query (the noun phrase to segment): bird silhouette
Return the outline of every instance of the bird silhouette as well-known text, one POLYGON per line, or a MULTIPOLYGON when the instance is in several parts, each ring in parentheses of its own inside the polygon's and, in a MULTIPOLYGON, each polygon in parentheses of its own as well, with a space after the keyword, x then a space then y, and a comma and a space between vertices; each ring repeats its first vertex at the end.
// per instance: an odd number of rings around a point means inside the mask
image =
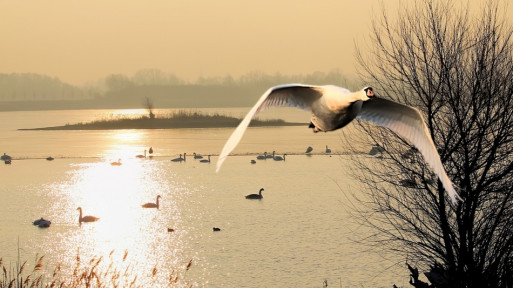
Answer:
POLYGON ((416 108, 385 99, 376 97, 371 87, 366 87, 359 91, 352 92, 347 89, 333 85, 318 86, 299 84, 287 84, 272 87, 266 91, 248 113, 231 135, 225 144, 218 159, 216 171, 218 172, 229 154, 238 144, 253 117, 261 110, 276 107, 294 107, 309 110, 312 114, 309 127, 315 132, 325 132, 332 131, 342 128, 357 118, 362 119, 387 128, 408 140, 420 151, 426 161, 439 178, 453 203, 457 202, 460 198, 446 173, 428 129, 420 113, 416 108))
POLYGON ((86 222, 95 222, 99 220, 99 218, 94 216, 83 216, 82 218, 82 209, 83 208, 79 207, 76 209, 79 210, 79 223, 86 222))
POLYGON ((201 159, 200 162, 203 163, 210 163, 211 162, 210 158, 210 154, 209 156, 208 154, 207 159, 201 159))
POLYGON ((142 205, 143 208, 155 208, 159 209, 159 200, 161 197, 159 194, 156 198, 156 202, 155 203, 151 202, 150 202, 143 204, 142 205))
POLYGON ((250 194, 245 196, 246 199, 261 199, 263 198, 262 193, 264 190, 264 188, 262 188, 260 189, 258 194, 250 194))

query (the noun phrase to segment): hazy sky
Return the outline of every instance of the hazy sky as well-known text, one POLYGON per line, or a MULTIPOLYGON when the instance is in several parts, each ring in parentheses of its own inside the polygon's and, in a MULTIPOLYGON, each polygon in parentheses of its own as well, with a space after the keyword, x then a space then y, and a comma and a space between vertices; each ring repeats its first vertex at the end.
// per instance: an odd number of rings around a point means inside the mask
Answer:
MULTIPOLYGON (((139 69, 155 68, 188 80, 194 80, 201 75, 206 77, 231 75, 235 77, 254 71, 269 73, 302 74, 318 71, 328 72, 336 70, 344 74, 351 74, 355 72, 354 41, 362 42, 369 34, 371 23, 370 18, 381 12, 381 0, 260 0, 256 1, 228 0, 93 0, 75 1, 71 0, 33 1, 1 0, 0 5, 0 73, 27 72, 45 74, 73 84, 82 84, 98 80, 112 73, 119 73, 130 76, 139 69)), ((397 9, 399 0, 383 0, 389 9, 397 9)))

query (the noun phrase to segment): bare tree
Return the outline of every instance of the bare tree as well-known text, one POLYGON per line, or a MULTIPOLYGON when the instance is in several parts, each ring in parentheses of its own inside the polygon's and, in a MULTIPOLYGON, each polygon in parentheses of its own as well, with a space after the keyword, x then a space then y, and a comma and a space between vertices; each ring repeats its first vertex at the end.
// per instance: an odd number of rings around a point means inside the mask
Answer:
POLYGON ((155 115, 153 111, 154 109, 154 105, 152 100, 148 97, 146 97, 146 108, 148 111, 150 120, 151 119, 155 119, 155 115))
POLYGON ((416 287, 513 287, 513 39, 513 30, 506 20, 506 8, 494 1, 488 2, 478 15, 471 14, 468 7, 457 7, 450 1, 425 0, 400 10, 396 21, 392 22, 386 13, 373 22, 372 51, 367 55, 358 54, 363 76, 373 85, 377 94, 419 108, 424 115, 428 127, 448 174, 458 188, 462 201, 454 205, 447 199, 442 185, 429 169, 422 158, 408 142, 388 130, 360 123, 366 134, 358 143, 368 143, 369 139, 384 148, 384 158, 378 161, 364 157, 355 157, 356 162, 366 173, 358 176, 366 187, 365 192, 356 197, 366 205, 359 205, 360 220, 378 231, 374 236, 376 242, 404 255, 409 263, 415 263, 424 273, 431 284, 424 283, 419 277, 418 269, 408 265, 411 273, 410 284, 416 287))

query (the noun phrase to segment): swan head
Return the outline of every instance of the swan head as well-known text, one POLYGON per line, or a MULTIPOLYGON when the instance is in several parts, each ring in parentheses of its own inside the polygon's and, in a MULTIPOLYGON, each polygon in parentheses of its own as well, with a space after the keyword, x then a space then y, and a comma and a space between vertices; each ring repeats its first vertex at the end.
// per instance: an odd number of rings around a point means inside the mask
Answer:
POLYGON ((369 86, 365 87, 364 86, 363 91, 364 91, 367 98, 370 99, 374 97, 375 96, 373 90, 373 88, 369 86))

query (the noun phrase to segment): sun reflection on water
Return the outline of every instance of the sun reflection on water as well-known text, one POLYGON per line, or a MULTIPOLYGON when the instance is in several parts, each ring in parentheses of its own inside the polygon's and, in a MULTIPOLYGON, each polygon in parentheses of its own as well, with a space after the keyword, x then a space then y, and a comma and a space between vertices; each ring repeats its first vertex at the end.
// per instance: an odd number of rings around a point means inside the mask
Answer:
MULTIPOLYGON (((111 259, 119 267, 125 266, 120 255, 107 257, 114 249, 118 255, 128 250, 129 262, 139 267, 138 277, 148 280, 154 267, 159 267, 159 281, 165 280, 191 259, 187 249, 188 231, 168 232, 167 228, 180 228, 183 214, 176 202, 187 193, 187 188, 179 186, 185 182, 176 179, 167 162, 132 157, 127 159, 119 166, 112 166, 108 161, 74 164, 67 181, 58 186, 54 193, 59 200, 55 202, 55 210, 62 211, 61 219, 69 229, 62 231, 67 235, 60 239, 67 239, 54 248, 55 255, 66 255, 67 260, 59 259, 64 266, 73 267, 77 253, 87 260, 98 256, 111 259), (79 224, 77 207, 82 207, 84 215, 91 215, 101 218, 96 222, 79 224), (162 196, 159 209, 151 208, 146 209, 141 207, 143 203, 155 201, 157 194, 162 196), (172 182, 172 191, 169 187, 172 182)), ((110 261, 104 261, 106 266, 110 261)))

